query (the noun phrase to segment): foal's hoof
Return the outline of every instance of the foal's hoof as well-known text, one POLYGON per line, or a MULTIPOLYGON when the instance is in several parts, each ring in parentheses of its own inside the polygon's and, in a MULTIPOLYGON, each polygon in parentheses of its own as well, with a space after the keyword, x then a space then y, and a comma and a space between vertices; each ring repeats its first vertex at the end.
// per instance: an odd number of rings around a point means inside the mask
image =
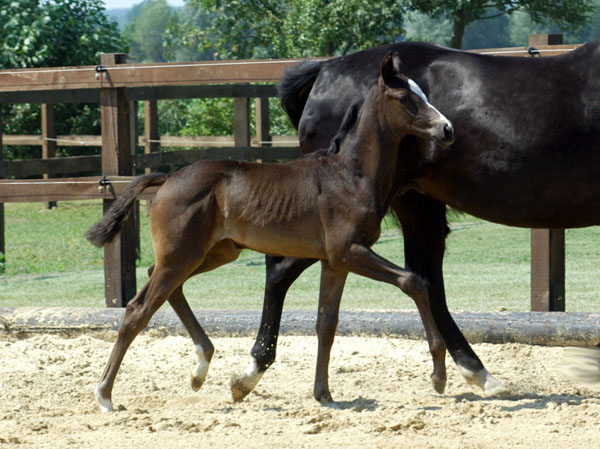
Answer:
POLYGON ((335 404, 336 404, 328 390, 320 392, 315 392, 314 395, 315 398, 321 405, 329 407, 335 406, 335 404))
POLYGON ((114 410, 111 399, 103 397, 101 393, 100 394, 99 386, 96 386, 94 390, 94 395, 97 402, 100 408, 102 413, 114 412, 114 410))
POLYGON ((195 376, 193 372, 191 372, 190 375, 190 384, 193 391, 199 391, 203 384, 205 380, 205 378, 200 378, 195 376))
POLYGON ((445 390, 446 384, 446 379, 441 379, 434 375, 432 375, 431 378, 431 382, 434 389, 438 394, 443 394, 445 390))
POLYGON ((198 362, 198 363, 195 369, 190 372, 190 381, 191 387, 194 391, 198 391, 206 380, 208 370, 209 366, 209 362, 202 360, 198 362))

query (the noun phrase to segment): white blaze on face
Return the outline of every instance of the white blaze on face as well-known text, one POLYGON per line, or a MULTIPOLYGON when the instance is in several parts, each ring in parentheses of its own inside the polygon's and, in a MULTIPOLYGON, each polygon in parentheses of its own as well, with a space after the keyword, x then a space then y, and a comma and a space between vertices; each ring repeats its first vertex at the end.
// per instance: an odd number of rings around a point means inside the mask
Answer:
POLYGON ((449 120, 436 108, 429 101, 427 97, 423 91, 420 87, 416 82, 409 78, 408 77, 408 82, 411 92, 418 96, 431 108, 438 114, 441 120, 446 122, 450 124, 449 120))

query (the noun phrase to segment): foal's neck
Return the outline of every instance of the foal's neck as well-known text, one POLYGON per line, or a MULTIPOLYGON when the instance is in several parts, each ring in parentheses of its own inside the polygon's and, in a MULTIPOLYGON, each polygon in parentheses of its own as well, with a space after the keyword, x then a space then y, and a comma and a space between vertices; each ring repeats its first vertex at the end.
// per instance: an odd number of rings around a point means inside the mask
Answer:
POLYGON ((398 146, 404 135, 400 135, 389 127, 382 107, 384 100, 375 85, 370 92, 360 110, 356 125, 343 142, 340 149, 339 156, 347 164, 349 169, 370 179, 374 184, 383 185, 391 184, 395 175, 398 155, 398 146))

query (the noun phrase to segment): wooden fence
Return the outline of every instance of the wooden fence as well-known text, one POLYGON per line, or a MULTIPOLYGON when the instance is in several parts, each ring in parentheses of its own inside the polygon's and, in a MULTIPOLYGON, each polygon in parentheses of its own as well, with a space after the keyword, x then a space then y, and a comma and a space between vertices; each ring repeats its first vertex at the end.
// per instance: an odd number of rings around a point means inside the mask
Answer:
MULTIPOLYGON (((185 165, 200 159, 226 159, 275 161, 292 159, 300 154, 296 136, 289 145, 290 137, 274 138, 270 137, 269 99, 276 96, 275 82, 279 80, 284 70, 299 61, 295 60, 216 61, 186 63, 126 64, 124 54, 103 54, 98 66, 12 70, 0 71, 0 103, 40 103, 42 107, 42 136, 3 136, 0 109, 0 252, 5 253, 3 202, 18 202, 102 199, 104 210, 109 207, 135 172, 161 166, 185 165), (227 138, 187 137, 181 138, 158 136, 157 101, 162 99, 215 98, 234 98, 234 136, 227 138), (102 136, 57 136, 54 131, 53 104, 57 103, 100 103, 102 136), (1 147, 13 145, 42 145, 42 159, 19 161, 3 161, 1 147), (101 145, 101 156, 55 157, 57 143, 64 145, 101 145), (139 101, 144 103, 144 136, 137 136, 136 108, 139 101), (250 101, 253 97, 256 103, 256 135, 254 142, 250 135, 250 101), (160 146, 179 145, 204 147, 200 149, 160 152, 160 146), (94 177, 63 177, 85 172, 101 174, 94 177), (136 146, 144 146, 144 154, 135 154, 136 146)), ((564 310, 564 230, 532 230, 532 289, 531 310, 564 310)), ((134 216, 126 222, 120 235, 105 247, 105 297, 107 307, 124 306, 136 293, 135 266, 136 243, 139 235, 134 216)), ((536 35, 530 37, 529 47, 483 50, 475 50, 479 53, 530 57, 555 55, 573 50, 578 45, 562 45, 562 35, 536 35)), ((154 192, 149 189, 145 194, 148 199, 154 192)))

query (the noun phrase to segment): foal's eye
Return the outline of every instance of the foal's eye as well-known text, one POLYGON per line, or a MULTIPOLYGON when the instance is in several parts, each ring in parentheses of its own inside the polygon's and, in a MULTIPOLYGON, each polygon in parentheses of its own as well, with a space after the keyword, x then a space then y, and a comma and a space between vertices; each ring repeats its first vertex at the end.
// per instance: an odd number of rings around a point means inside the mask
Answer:
POLYGON ((407 95, 402 94, 398 94, 397 97, 398 101, 403 105, 407 105, 409 103, 409 99, 407 95))

